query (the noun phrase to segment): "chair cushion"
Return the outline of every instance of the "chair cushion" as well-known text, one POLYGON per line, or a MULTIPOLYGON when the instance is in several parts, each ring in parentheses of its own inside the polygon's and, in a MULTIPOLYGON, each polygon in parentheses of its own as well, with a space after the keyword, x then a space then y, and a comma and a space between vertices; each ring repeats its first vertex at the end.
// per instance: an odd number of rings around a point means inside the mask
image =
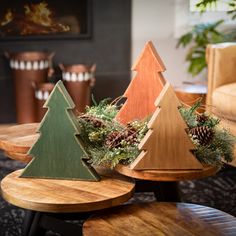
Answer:
POLYGON ((236 121, 236 83, 230 83, 232 84, 228 84, 221 86, 214 90, 212 97, 213 113, 214 113, 220 117, 223 118, 228 119, 232 121, 236 121))

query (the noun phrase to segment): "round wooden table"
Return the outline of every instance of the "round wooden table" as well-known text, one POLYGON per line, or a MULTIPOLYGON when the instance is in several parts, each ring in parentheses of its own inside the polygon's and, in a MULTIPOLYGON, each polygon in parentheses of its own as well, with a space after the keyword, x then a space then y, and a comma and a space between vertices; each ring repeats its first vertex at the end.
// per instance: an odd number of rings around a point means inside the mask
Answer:
POLYGON ((122 235, 129 236, 139 235, 146 236, 161 236, 190 236, 197 235, 212 236, 235 235, 236 229, 236 218, 228 214, 213 208, 193 204, 177 203, 166 203, 155 202, 150 203, 131 205, 127 205, 107 211, 93 216, 87 220, 85 222, 83 226, 83 236, 90 236, 96 235, 101 236, 118 236, 122 235))
POLYGON ((207 91, 207 86, 202 84, 184 84, 180 86, 174 88, 176 94, 180 101, 187 105, 192 106, 195 102, 201 98, 202 100, 202 105, 203 107, 197 109, 197 111, 202 113, 205 112, 206 99, 207 91))
POLYGON ((178 183, 179 181, 190 180, 196 179, 203 178, 214 175, 219 171, 219 167, 213 167, 207 166, 200 170, 134 170, 125 165, 118 164, 115 168, 116 171, 123 175, 137 179, 136 184, 136 189, 142 189, 144 185, 153 185, 153 192, 155 196, 158 201, 173 202, 182 202, 179 194, 178 183))
POLYGON ((7 152, 16 153, 26 154, 29 149, 39 136, 36 132, 39 125, 38 123, 29 123, 31 124, 14 125, 5 127, 3 126, 0 127, 0 149, 1 149, 7 152))
POLYGON ((116 171, 123 175, 138 179, 154 181, 179 181, 196 179, 203 178, 214 175, 218 172, 220 168, 218 167, 206 166, 202 169, 196 170, 134 170, 125 165, 118 164, 115 168, 116 171))
POLYGON ((101 177, 101 181, 97 182, 87 181, 65 180, 26 178, 19 178, 22 170, 18 170, 6 176, 1 182, 1 190, 3 198, 8 202, 16 206, 26 209, 28 209, 23 229, 23 236, 30 236, 35 235, 39 232, 41 233, 36 235, 42 235, 45 233, 45 229, 54 229, 57 233, 61 233, 63 235, 82 235, 82 228, 70 223, 61 220, 61 218, 66 219, 71 218, 73 213, 73 219, 83 219, 89 216, 91 212, 119 205, 123 203, 133 196, 135 184, 133 180, 114 172, 99 169, 97 170, 101 177))
POLYGON ((43 212, 65 213, 68 212, 82 212, 98 210, 118 205, 128 200, 133 194, 135 184, 133 180, 119 174, 113 173, 100 172, 101 176, 101 181, 96 182, 90 181, 62 180, 29 178, 20 178, 19 176, 23 170, 18 170, 6 176, 1 182, 1 189, 3 198, 10 203, 19 207, 26 209, 43 212))

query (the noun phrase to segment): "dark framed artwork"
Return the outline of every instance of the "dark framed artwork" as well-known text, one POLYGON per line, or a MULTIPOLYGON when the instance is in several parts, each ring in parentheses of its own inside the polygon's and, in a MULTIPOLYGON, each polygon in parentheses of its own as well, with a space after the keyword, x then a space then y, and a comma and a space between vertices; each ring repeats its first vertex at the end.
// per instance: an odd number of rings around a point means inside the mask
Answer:
POLYGON ((71 0, 69 1, 55 0, 1 0, 0 15, 0 40, 13 40, 36 39, 54 39, 89 38, 91 35, 92 11, 91 0, 71 0))

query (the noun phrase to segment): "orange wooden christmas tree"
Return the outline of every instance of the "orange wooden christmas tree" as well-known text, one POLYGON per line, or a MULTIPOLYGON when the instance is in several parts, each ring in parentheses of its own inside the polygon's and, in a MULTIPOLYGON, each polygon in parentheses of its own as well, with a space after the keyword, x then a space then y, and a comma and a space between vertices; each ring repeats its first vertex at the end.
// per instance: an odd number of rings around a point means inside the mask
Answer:
POLYGON ((185 130, 186 130, 187 126, 178 110, 180 104, 171 85, 167 82, 155 102, 156 109, 151 119, 148 124, 149 131, 148 132, 140 144, 139 147, 142 151, 136 159, 130 166, 131 169, 141 170, 148 169, 202 169, 203 167, 190 151, 195 148, 185 130))
POLYGON ((165 71, 165 67, 160 57, 153 46, 152 42, 148 42, 145 47, 140 57, 137 62, 133 67, 132 70, 137 71, 137 75, 133 78, 124 94, 127 99, 117 115, 115 119, 124 124, 130 121, 137 119, 143 119, 154 112, 155 108, 154 103, 157 97, 160 93, 165 83, 165 81, 161 73, 165 71))

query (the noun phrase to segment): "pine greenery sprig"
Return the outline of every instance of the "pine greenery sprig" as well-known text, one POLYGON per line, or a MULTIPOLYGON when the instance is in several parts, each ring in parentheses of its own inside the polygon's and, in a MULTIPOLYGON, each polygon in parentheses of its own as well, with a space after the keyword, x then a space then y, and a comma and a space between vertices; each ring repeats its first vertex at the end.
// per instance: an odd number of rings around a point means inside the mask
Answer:
POLYGON ((187 124, 189 129, 193 129, 200 126, 205 126, 211 129, 214 133, 213 137, 211 141, 208 145, 201 145, 199 141, 193 136, 189 132, 189 136, 194 144, 195 144, 196 149, 192 151, 199 161, 204 164, 208 164, 214 166, 222 166, 224 162, 231 162, 233 159, 233 149, 236 142, 236 138, 232 135, 231 135, 229 131, 219 126, 220 119, 206 113, 202 114, 198 114, 196 111, 201 105, 201 101, 197 101, 192 107, 188 108, 183 106, 179 108, 181 114, 187 124), (197 119, 203 114, 206 118, 205 120, 197 119))
POLYGON ((118 112, 118 108, 117 108, 116 104, 109 103, 111 99, 109 98, 102 100, 98 105, 96 102, 93 97, 94 106, 89 107, 88 105, 86 108, 86 114, 91 115, 98 118, 103 119, 101 120, 113 121, 115 117, 118 112))
MULTIPOLYGON (((144 120, 134 120, 125 126, 114 119, 119 109, 115 103, 109 103, 110 99, 106 99, 97 104, 94 100, 95 106, 87 107, 86 112, 78 117, 78 122, 81 128, 81 138, 90 157, 89 162, 94 165, 98 165, 107 166, 112 168, 121 163, 126 165, 131 163, 136 159, 140 152, 138 145, 147 133, 148 129, 147 125, 150 117, 144 120)), ((179 108, 180 113, 188 126, 188 134, 195 146, 193 153, 201 163, 216 166, 222 166, 223 162, 229 162, 233 160, 233 147, 236 142, 236 138, 230 134, 228 130, 222 128, 219 124, 220 120, 213 116, 206 113, 199 114, 195 111, 201 106, 201 101, 197 101, 193 106, 188 108, 183 106, 179 108), (211 131, 212 136, 208 133, 210 142, 203 142, 203 132, 211 131), (191 129, 199 130, 196 132, 190 132, 191 129)))
MULTIPOLYGON (((115 104, 109 103, 109 99, 105 99, 98 104, 94 101, 95 106, 87 107, 86 109, 86 113, 79 116, 78 120, 81 130, 81 134, 80 136, 90 157, 89 162, 94 165, 104 165, 113 168, 119 163, 128 164, 132 162, 137 157, 140 152, 138 148, 138 145, 148 130, 147 125, 148 120, 144 120, 142 121, 136 120, 132 122, 127 126, 122 125, 114 119, 118 112, 118 108, 115 104), (120 134, 120 137, 124 137, 124 135, 128 129, 133 129, 130 135, 134 135, 133 130, 135 130, 135 142, 131 143, 125 140, 121 140, 118 146, 106 146, 106 139, 111 133, 115 131, 120 134), (101 128, 94 124, 99 122, 100 120, 102 124, 101 128)), ((130 137, 125 137, 127 139, 130 137)))

